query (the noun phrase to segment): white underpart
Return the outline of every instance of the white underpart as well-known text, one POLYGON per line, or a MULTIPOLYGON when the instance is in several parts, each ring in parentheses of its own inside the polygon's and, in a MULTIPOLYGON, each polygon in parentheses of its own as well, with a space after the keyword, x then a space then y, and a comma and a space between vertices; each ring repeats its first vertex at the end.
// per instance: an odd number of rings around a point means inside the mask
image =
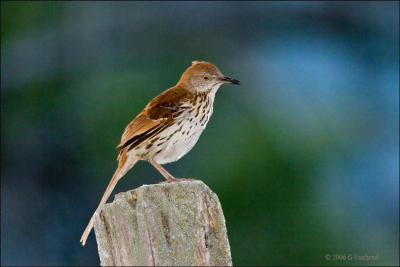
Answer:
MULTIPOLYGON (((200 104, 201 98, 198 98, 195 106, 201 105, 198 115, 196 117, 197 110, 190 111, 190 108, 186 109, 176 120, 175 126, 166 128, 158 135, 159 139, 152 143, 151 152, 144 156, 140 156, 148 150, 144 147, 152 141, 152 138, 129 152, 136 155, 136 157, 143 160, 149 158, 153 158, 158 164, 164 164, 177 161, 191 150, 197 142, 201 134, 205 128, 213 112, 213 104, 216 92, 218 88, 215 88, 207 95, 209 104, 206 108, 206 101, 200 104), (202 122, 201 120, 204 114, 206 114, 202 122), (177 131, 176 130, 181 128, 181 130, 177 131), (207 110, 203 111, 205 107, 206 109, 207 110)), ((189 106, 190 103, 182 103, 181 106, 189 106)))
MULTIPOLYGON (((168 142, 161 146, 162 150, 159 154, 155 155, 154 159, 157 163, 162 164, 173 162, 178 160, 190 151, 194 146, 197 142, 200 136, 204 130, 212 114, 213 110, 213 105, 214 97, 209 97, 210 104, 205 112, 205 120, 201 121, 203 114, 203 107, 200 108, 199 116, 195 117, 196 113, 196 108, 193 112, 186 111, 182 113, 179 117, 177 121, 182 121, 182 130, 177 132, 172 136, 168 142), (192 121, 189 120, 192 118, 192 121)), ((181 126, 166 129, 160 136, 161 138, 165 136, 170 136, 175 130, 181 126)), ((202 106, 206 105, 204 103, 202 106)))

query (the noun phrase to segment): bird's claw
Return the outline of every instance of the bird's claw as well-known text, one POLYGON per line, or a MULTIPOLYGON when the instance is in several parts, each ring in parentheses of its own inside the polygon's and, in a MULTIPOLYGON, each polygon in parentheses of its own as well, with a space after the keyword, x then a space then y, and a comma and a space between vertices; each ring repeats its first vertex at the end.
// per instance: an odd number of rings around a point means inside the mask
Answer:
POLYGON ((175 182, 182 182, 187 181, 191 182, 193 181, 197 181, 197 179, 191 178, 175 178, 173 179, 167 180, 159 182, 158 184, 163 184, 175 182))

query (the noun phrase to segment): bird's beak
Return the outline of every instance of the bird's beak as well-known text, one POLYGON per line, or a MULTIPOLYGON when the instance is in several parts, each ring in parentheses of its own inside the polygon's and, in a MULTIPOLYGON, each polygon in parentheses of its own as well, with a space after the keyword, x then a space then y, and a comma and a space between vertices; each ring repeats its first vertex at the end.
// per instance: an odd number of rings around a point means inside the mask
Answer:
POLYGON ((240 82, 241 81, 227 77, 222 77, 224 78, 220 78, 221 81, 225 83, 238 84, 239 86, 240 82))

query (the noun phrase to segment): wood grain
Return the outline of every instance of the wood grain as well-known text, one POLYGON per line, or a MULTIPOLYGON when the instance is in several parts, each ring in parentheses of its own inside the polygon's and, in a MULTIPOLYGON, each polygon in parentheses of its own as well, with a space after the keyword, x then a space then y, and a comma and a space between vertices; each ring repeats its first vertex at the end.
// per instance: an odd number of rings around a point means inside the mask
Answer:
POLYGON ((96 214, 94 226, 100 259, 101 266, 113 266, 117 265, 126 266, 166 266, 232 266, 230 249, 224 217, 220 203, 216 194, 211 191, 207 185, 200 181, 192 182, 179 182, 141 186, 137 189, 115 195, 115 199, 111 204, 106 204, 101 214, 96 214))

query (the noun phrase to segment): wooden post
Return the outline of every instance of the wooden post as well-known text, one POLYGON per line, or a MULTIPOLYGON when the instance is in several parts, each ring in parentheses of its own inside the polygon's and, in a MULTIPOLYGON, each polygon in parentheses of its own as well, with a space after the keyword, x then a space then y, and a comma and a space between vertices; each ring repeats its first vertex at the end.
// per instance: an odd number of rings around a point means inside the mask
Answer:
POLYGON ((130 191, 117 194, 113 202, 105 205, 103 211, 95 216, 94 226, 101 266, 114 266, 118 265, 143 266, 194 266, 232 266, 230 249, 223 212, 217 196, 201 181, 185 182, 145 185, 130 191))

